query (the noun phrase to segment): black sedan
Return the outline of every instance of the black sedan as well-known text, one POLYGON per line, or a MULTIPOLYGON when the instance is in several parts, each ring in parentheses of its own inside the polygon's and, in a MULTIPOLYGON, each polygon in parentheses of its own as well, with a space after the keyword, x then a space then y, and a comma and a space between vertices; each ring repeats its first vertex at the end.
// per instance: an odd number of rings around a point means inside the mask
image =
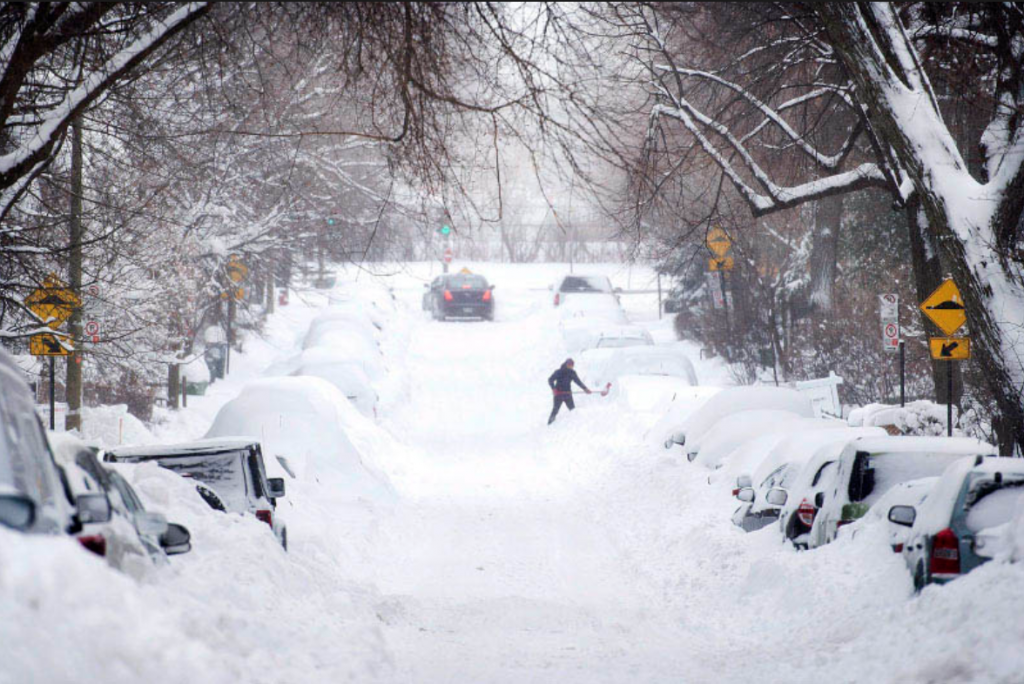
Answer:
POLYGON ((424 297, 424 308, 429 309, 436 320, 445 320, 449 318, 480 318, 493 321, 494 309, 493 285, 489 285, 484 277, 476 274, 458 273, 438 277, 430 285, 425 285, 428 289, 424 297))

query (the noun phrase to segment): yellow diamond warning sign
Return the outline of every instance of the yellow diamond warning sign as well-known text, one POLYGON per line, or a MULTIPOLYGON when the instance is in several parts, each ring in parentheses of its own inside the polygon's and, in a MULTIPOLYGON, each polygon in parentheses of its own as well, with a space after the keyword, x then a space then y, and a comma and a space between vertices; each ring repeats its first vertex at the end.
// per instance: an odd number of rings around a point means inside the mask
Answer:
POLYGON ((247 266, 242 262, 239 256, 235 255, 231 255, 226 265, 227 275, 231 282, 236 284, 241 282, 247 277, 249 270, 247 266))
POLYGON ((971 356, 970 337, 939 337, 929 339, 930 350, 932 358, 938 360, 968 360, 971 356))
POLYGON ((706 244, 709 250, 719 258, 724 257, 731 247, 732 242, 727 233, 721 227, 716 227, 708 233, 706 240, 706 244))
POLYGON ((952 279, 946 279, 920 306, 921 311, 947 336, 951 335, 966 323, 966 315, 962 297, 958 288, 952 279))
POLYGON ((55 274, 51 274, 44 281, 42 285, 30 294, 24 301, 25 305, 44 323, 52 329, 56 329, 70 318, 75 308, 81 306, 81 301, 75 292, 67 287, 55 274))

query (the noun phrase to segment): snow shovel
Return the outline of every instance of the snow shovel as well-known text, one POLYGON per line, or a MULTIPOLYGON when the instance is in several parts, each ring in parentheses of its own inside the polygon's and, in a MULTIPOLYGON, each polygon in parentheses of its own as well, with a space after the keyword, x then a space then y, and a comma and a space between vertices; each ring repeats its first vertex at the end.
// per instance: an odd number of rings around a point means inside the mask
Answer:
MULTIPOLYGON (((590 393, 592 394, 598 394, 603 397, 608 396, 612 382, 608 382, 605 388, 599 391, 595 390, 590 393)), ((568 392, 556 392, 556 395, 560 395, 560 396, 569 394, 576 395, 584 395, 588 392, 578 391, 570 391, 568 392)))

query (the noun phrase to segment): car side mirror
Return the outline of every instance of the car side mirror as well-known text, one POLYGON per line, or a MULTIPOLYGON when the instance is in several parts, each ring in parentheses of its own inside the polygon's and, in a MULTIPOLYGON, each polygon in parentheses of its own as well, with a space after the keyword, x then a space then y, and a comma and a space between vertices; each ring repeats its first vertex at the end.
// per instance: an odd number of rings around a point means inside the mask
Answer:
POLYGON ((160 537, 160 543, 164 551, 168 555, 174 555, 186 553, 191 550, 190 533, 187 528, 179 524, 169 523, 166 530, 160 537))
POLYGON ((28 529, 34 523, 36 512, 35 502, 31 499, 18 494, 0 495, 0 524, 21 531, 28 529))
POLYGON ((283 478, 268 478, 269 498, 281 498, 285 496, 285 482, 283 478))
POLYGON ((165 533, 168 528, 168 523, 164 515, 159 513, 146 511, 140 511, 135 516, 135 525, 138 532, 148 536, 159 536, 165 533))
POLYGON ((737 499, 743 502, 752 503, 755 499, 755 494, 754 490, 750 487, 745 487, 740 489, 736 496, 737 499))
POLYGON ((888 512, 888 520, 893 523, 898 525, 910 527, 913 525, 916 519, 916 511, 913 506, 903 505, 895 505, 890 508, 888 512))
POLYGON ((79 521, 84 524, 91 523, 102 523, 109 522, 111 518, 111 507, 110 502, 106 494, 98 493, 94 494, 85 494, 79 495, 76 499, 76 503, 79 521))
POLYGON ((814 503, 815 507, 819 509, 823 507, 825 499, 824 498, 824 492, 816 492, 814 499, 814 503))
POLYGON ((750 474, 742 474, 737 477, 736 484, 737 488, 743 489, 744 488, 752 488, 752 480, 750 474))
POLYGON ((766 496, 766 501, 769 505, 780 507, 785 505, 788 499, 788 493, 786 490, 779 488, 771 488, 766 496))

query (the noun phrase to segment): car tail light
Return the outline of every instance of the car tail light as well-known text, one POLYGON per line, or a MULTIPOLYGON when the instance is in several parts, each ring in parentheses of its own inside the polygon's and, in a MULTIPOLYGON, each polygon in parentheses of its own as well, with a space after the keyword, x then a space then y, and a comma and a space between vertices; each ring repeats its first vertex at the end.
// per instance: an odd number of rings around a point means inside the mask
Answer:
POLYGON ((447 301, 452 301, 453 297, 450 291, 449 290, 445 290, 443 295, 446 302, 447 301))
POLYGON ((273 527, 272 510, 256 510, 256 517, 270 526, 273 527))
POLYGON ((956 535, 950 528, 946 528, 936 534, 932 546, 929 571, 932 576, 941 579, 950 579, 960 575, 959 541, 956 535))
POLYGON ((814 506, 805 499, 804 499, 799 506, 796 512, 798 518, 802 524, 809 528, 812 527, 817 510, 814 506))
POLYGON ((76 537, 82 546, 92 552, 100 556, 105 556, 107 548, 106 540, 103 535, 83 535, 83 536, 76 537))
POLYGON ((556 293, 554 296, 554 306, 559 306, 560 302, 560 293, 556 293))
POLYGON ((732 496, 736 497, 738 494, 740 490, 739 488, 734 488, 732 491, 732 496))
POLYGON ((899 543, 894 545, 893 544, 893 549, 894 553, 902 553, 902 552, 904 548, 904 544, 903 543, 899 543))
POLYGON ((491 291, 486 289, 483 293, 482 297, 482 301, 490 301, 491 299, 491 291))

